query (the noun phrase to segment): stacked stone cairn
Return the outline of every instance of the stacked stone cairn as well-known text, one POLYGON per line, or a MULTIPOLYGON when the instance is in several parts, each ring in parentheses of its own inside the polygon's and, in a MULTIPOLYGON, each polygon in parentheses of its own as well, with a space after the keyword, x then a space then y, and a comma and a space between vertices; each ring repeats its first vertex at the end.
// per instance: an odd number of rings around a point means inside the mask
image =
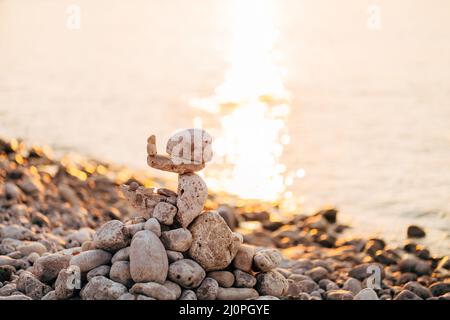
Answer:
POLYGON ((196 172, 200 171, 211 158, 211 136, 202 129, 189 129, 172 136, 167 143, 167 156, 157 154, 155 136, 149 137, 147 147, 149 167, 178 174, 178 192, 163 188, 146 188, 135 182, 121 186, 122 191, 132 206, 140 213, 140 217, 124 223, 119 220, 111 220, 97 229, 92 239, 84 242, 81 246, 41 256, 30 270, 21 272, 17 284, 17 289, 33 299, 64 299, 79 298, 89 300, 197 300, 278 299, 288 288, 288 281, 275 269, 281 264, 282 256, 276 249, 262 249, 242 244, 243 238, 240 234, 233 232, 219 213, 215 211, 203 211, 208 192, 206 184, 196 172))

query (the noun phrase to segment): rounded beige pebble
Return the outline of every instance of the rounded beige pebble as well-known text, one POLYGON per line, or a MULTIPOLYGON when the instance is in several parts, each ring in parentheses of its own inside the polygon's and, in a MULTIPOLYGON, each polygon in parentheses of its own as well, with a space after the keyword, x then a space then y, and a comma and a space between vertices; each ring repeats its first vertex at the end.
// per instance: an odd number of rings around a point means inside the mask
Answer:
POLYGON ((192 260, 188 259, 183 259, 172 263, 169 267, 169 271, 168 276, 170 280, 176 283, 185 288, 195 288, 199 286, 203 280, 205 278, 206 274, 203 268, 199 264, 192 260))
POLYGON ((125 247, 116 252, 112 257, 111 262, 113 264, 118 261, 129 261, 129 257, 130 247, 125 247))
POLYGON ((186 229, 182 228, 177 228, 179 229, 175 229, 168 231, 162 232, 161 236, 161 240, 166 249, 174 251, 183 252, 188 251, 192 243, 192 236, 190 231, 186 229))
POLYGON ((211 271, 213 272, 209 272, 207 276, 216 280, 221 287, 223 287, 227 288, 233 286, 235 279, 234 274, 228 271, 211 271))
POLYGON ((153 218, 157 219, 161 224, 168 225, 172 225, 174 221, 174 218, 177 212, 177 207, 169 203, 165 202, 159 202, 155 207, 153 213, 153 218))
POLYGON ((219 300, 239 300, 254 299, 259 297, 259 296, 258 292, 254 289, 250 288, 219 288, 218 291, 216 299, 219 300))
POLYGON ((242 244, 239 248, 239 249, 233 261, 233 266, 236 268, 246 272, 250 272, 252 268, 253 260, 253 258, 255 254, 255 248, 252 246, 246 244, 242 244))
POLYGON ((94 250, 84 251, 77 255, 72 257, 70 261, 70 265, 76 266, 80 268, 80 272, 87 272, 97 267, 102 265, 109 264, 111 260, 112 255, 110 253, 103 250, 96 249, 94 250))
POLYGON ((110 279, 114 281, 122 284, 126 286, 127 287, 131 287, 134 283, 130 273, 130 263, 127 261, 116 261, 111 267, 109 275, 110 279))
POLYGON ((192 129, 186 129, 178 132, 169 138, 166 147, 166 151, 171 157, 174 163, 204 163, 209 162, 212 158, 212 137, 203 129, 194 128, 192 129))
POLYGON ((151 218, 147 220, 144 226, 144 229, 152 232, 158 237, 162 236, 161 235, 161 227, 159 222, 154 218, 151 218))
POLYGON ((130 293, 137 294, 142 294, 149 297, 159 300, 176 300, 176 293, 171 290, 165 286, 161 284, 154 282, 148 282, 146 283, 137 283, 130 289, 130 293))
POLYGON ((180 252, 170 250, 166 250, 167 255, 170 263, 180 260, 184 259, 184 257, 182 253, 180 252))
POLYGON ((68 267, 72 256, 55 253, 55 254, 44 255, 37 260, 34 265, 32 271, 38 278, 40 280, 47 283, 55 279, 58 275, 61 270, 68 267))
POLYGON ((178 211, 176 215, 176 218, 183 228, 188 227, 191 222, 202 212, 208 194, 207 185, 200 176, 194 173, 188 173, 179 175, 178 182, 178 190, 177 205, 178 211))
POLYGON ((153 282, 164 283, 167 277, 168 269, 168 258, 164 247, 160 240, 153 232, 146 230, 139 232, 133 237, 130 248, 130 270, 132 279, 136 282, 153 282))
POLYGON ((199 300, 215 300, 218 292, 219 286, 218 282, 215 279, 206 277, 201 284, 196 290, 196 295, 198 299, 199 300))
POLYGON ((79 296, 84 300, 117 300, 121 296, 127 292, 127 288, 123 285, 114 281, 102 276, 98 276, 91 279, 81 291, 79 296))
POLYGON ((253 261, 256 268, 261 271, 266 272, 271 270, 274 269, 279 266, 282 260, 282 257, 278 250, 274 249, 265 249, 258 251, 254 256, 253 261))
POLYGON ((256 284, 256 278, 252 275, 243 271, 237 269, 235 270, 234 271, 235 281, 234 285, 237 287, 244 288, 253 288, 256 284))
POLYGON ((265 295, 270 295, 279 297, 284 295, 285 291, 287 291, 288 287, 288 282, 279 272, 273 271, 268 272, 260 273, 256 276, 257 281, 256 288, 260 294, 265 295))
POLYGON ((101 249, 108 251, 116 251, 120 249, 129 245, 130 241, 130 235, 128 230, 122 222, 118 220, 111 220, 99 228, 94 235, 93 239, 93 243, 96 248, 101 249))
POLYGON ((203 267, 207 271, 221 270, 227 267, 231 262, 235 256, 241 244, 240 239, 233 233, 220 215, 214 211, 210 211, 201 215, 193 222, 189 228, 193 237, 193 241, 190 249, 189 250, 189 255, 203 267))
POLYGON ((38 242, 27 242, 29 243, 25 243, 17 248, 17 250, 21 252, 24 256, 28 256, 29 255, 32 253, 36 253, 40 255, 45 254, 43 253, 47 252, 47 248, 42 244, 38 242))
POLYGON ((111 266, 107 265, 102 265, 100 266, 95 268, 88 272, 86 276, 87 280, 88 281, 89 281, 93 278, 99 276, 107 277, 109 275, 111 266))
POLYGON ((194 291, 192 290, 183 290, 183 291, 179 299, 180 300, 197 300, 197 297, 194 291))

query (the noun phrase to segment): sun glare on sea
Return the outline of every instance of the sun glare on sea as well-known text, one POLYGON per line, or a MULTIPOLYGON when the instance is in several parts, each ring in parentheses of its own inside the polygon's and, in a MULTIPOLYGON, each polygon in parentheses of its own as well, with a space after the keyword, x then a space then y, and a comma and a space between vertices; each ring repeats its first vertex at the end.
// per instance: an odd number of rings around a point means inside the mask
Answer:
MULTIPOLYGON (((273 2, 269 0, 234 0, 233 5, 233 36, 230 60, 230 67, 225 76, 224 82, 216 88, 213 96, 206 99, 198 99, 190 101, 192 106, 206 111, 219 119, 220 128, 215 136, 214 149, 214 169, 208 170, 205 178, 211 189, 239 195, 241 198, 271 201, 288 200, 292 195, 287 189, 299 175, 287 172, 286 167, 281 161, 284 146, 290 142, 285 122, 290 110, 289 92, 285 88, 283 82, 284 70, 275 63, 277 53, 274 49, 277 32, 273 23, 273 2)), ((198 117, 195 121, 196 125, 200 125, 201 121, 198 117)))

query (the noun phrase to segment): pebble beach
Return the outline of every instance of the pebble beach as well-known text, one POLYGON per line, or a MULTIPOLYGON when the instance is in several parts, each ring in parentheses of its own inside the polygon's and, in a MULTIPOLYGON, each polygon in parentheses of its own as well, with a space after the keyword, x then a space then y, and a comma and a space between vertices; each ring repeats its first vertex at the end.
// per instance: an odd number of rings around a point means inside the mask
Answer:
POLYGON ((147 141, 147 163, 152 169, 178 175, 178 188, 174 190, 167 188, 164 180, 154 178, 148 173, 134 172, 128 168, 81 157, 54 158, 49 147, 27 146, 19 140, 0 140, 0 300, 241 300, 246 299, 335 300, 450 300, 450 261, 447 255, 434 255, 432 249, 417 244, 416 240, 427 236, 421 226, 405 226, 405 244, 394 246, 380 238, 364 238, 352 236, 350 226, 339 223, 339 211, 331 206, 312 213, 286 216, 282 219, 273 213, 279 209, 241 202, 229 201, 208 191, 207 185, 196 173, 204 168, 212 155, 204 152, 212 141, 205 131, 202 136, 202 158, 200 162, 188 165, 175 163, 177 136, 168 140, 165 156, 157 151, 153 135, 147 141))

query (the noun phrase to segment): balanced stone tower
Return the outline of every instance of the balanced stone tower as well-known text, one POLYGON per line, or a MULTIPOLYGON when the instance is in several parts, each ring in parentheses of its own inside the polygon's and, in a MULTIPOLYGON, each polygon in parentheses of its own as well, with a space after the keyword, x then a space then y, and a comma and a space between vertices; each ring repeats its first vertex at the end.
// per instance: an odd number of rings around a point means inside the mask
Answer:
POLYGON ((279 272, 272 270, 280 265, 282 258, 278 250, 251 247, 243 244, 243 236, 232 231, 220 214, 215 211, 203 211, 208 192, 206 184, 196 172, 201 171, 212 157, 211 145, 213 138, 203 129, 188 129, 180 132, 171 137, 167 143, 166 149, 167 155, 157 154, 155 135, 150 136, 147 141, 148 165, 155 169, 178 174, 178 185, 177 192, 164 188, 146 188, 135 182, 120 187, 132 206, 137 210, 141 217, 126 223, 116 220, 109 221, 98 229, 93 237, 93 241, 84 245, 82 252, 70 258, 70 267, 61 271, 55 284, 55 297, 59 299, 70 298, 76 291, 67 288, 65 280, 71 272, 70 268, 77 267, 87 280, 80 292, 81 299, 113 299, 130 300, 155 299, 159 300, 192 299, 212 300, 272 298, 283 295, 288 287, 287 281, 279 272))

